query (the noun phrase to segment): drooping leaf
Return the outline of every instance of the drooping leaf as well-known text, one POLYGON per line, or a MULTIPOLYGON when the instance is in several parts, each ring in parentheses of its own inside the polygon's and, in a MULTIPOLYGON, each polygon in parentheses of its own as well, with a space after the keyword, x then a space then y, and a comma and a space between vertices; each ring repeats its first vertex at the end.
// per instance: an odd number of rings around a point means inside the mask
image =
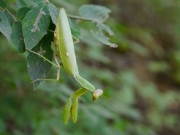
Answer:
POLYGON ((19 6, 19 8, 27 6, 25 2, 21 0, 16 0, 16 4, 18 8, 19 6))
MULTIPOLYGON (((35 81, 33 84, 33 88, 36 89, 38 85, 43 81, 41 80, 36 81, 35 80, 39 79, 43 79, 47 77, 46 76, 50 70, 52 65, 48 62, 36 54, 30 52, 28 56, 27 57, 27 66, 30 77, 33 83, 34 80, 35 81)), ((48 35, 47 35, 43 37, 43 38, 36 47, 31 50, 45 57, 52 62, 53 52, 51 48, 51 41, 48 35)))
POLYGON ((84 5, 79 8, 79 13, 82 17, 91 19, 96 21, 97 22, 104 22, 109 16, 109 12, 110 14, 111 10, 103 6, 94 5, 88 4, 84 5))
POLYGON ((104 30, 111 36, 115 34, 113 32, 110 28, 110 27, 102 23, 98 23, 97 26, 99 27, 100 31, 104 30))
POLYGON ((18 8, 19 9, 25 7, 32 7, 34 3, 35 2, 33 2, 29 0, 16 0, 16 4, 18 8))
POLYGON ((52 22, 56 25, 59 12, 59 9, 54 6, 54 5, 50 3, 48 4, 49 10, 49 11, 51 18, 52 22))
POLYGON ((37 4, 45 0, 30 0, 37 4))
POLYGON ((110 42, 109 43, 109 38, 104 35, 103 33, 97 32, 96 33, 91 30, 92 33, 95 38, 99 41, 105 44, 111 46, 109 47, 113 47, 116 48, 117 46, 117 45, 110 42))
POLYGON ((27 7, 24 7, 20 8, 17 12, 17 18, 21 19, 22 20, 30 10, 31 9, 27 7))
POLYGON ((47 31, 50 21, 49 15, 48 8, 47 4, 44 2, 40 2, 40 3, 29 11, 24 18, 22 22, 22 26, 23 30, 24 40, 26 48, 31 49, 37 45, 42 38, 47 32, 47 31))
MULTIPOLYGON (((57 20, 59 13, 60 10, 54 6, 54 5, 50 3, 49 5, 48 3, 49 9, 49 11, 51 18, 52 21, 56 26, 57 20)), ((69 18, 68 17, 69 24, 71 29, 72 35, 76 37, 80 37, 81 33, 80 34, 80 30, 78 26, 74 20, 69 18)))
POLYGON ((5 14, 10 25, 12 26, 13 22, 13 19, 10 13, 6 10, 5 9, 4 14, 5 14))
POLYGON ((18 52, 19 54, 20 52, 20 54, 25 52, 25 46, 23 37, 22 28, 22 23, 20 22, 14 22, 13 26, 12 27, 12 32, 11 37, 12 41, 16 48, 18 52))
POLYGON ((111 10, 105 7, 96 5, 84 5, 79 8, 79 14, 83 17, 91 20, 96 23, 97 23, 97 27, 99 28, 99 32, 94 33, 92 30, 92 32, 93 36, 99 41, 103 43, 112 47, 117 47, 117 45, 110 42, 109 43, 109 38, 104 35, 103 32, 104 31, 106 31, 110 36, 114 35, 113 31, 110 28, 110 27, 102 23, 109 17, 109 12, 110 14, 111 10))
POLYGON ((0 9, 0 32, 2 32, 6 37, 9 42, 10 42, 10 38, 12 31, 11 25, 9 21, 9 18, 5 12, 6 11, 1 11, 0 9))
POLYGON ((8 6, 7 5, 5 1, 4 0, 0 0, 0 7, 4 9, 8 6))

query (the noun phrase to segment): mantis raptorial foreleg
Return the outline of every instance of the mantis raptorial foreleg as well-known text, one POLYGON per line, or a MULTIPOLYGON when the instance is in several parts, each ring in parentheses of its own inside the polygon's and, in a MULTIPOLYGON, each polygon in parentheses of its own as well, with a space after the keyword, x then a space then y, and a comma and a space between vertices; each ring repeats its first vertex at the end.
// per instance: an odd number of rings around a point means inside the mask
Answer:
POLYGON ((82 95, 86 93, 87 91, 86 89, 82 87, 82 88, 79 89, 72 94, 66 103, 63 109, 62 115, 64 124, 67 124, 69 119, 70 113, 71 115, 72 121, 75 123, 77 121, 78 115, 78 98, 82 95))
POLYGON ((99 97, 103 95, 103 90, 99 89, 98 89, 93 92, 93 96, 91 97, 93 97, 93 101, 96 101, 99 97))
POLYGON ((66 103, 62 111, 62 116, 64 124, 67 124, 70 116, 70 112, 72 104, 71 96, 66 103))

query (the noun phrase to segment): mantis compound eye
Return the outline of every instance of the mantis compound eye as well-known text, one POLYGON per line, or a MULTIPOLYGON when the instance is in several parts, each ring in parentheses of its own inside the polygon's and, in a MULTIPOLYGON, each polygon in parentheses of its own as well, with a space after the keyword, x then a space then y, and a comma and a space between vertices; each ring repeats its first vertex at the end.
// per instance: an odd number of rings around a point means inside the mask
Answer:
POLYGON ((92 100, 95 101, 103 94, 103 90, 99 89, 95 90, 92 96, 92 100))

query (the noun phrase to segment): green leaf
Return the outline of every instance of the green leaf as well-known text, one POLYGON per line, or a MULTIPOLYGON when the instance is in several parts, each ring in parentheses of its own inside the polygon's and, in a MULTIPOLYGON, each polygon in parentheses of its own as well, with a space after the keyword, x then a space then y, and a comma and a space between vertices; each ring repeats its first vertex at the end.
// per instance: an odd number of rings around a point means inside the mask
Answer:
POLYGON ((15 2, 15 0, 5 0, 8 2, 15 2))
POLYGON ((110 27, 102 23, 98 23, 97 26, 99 27, 100 31, 104 30, 111 36, 115 34, 113 32, 110 28, 110 27))
POLYGON ((9 21, 9 18, 6 12, 7 11, 1 11, 0 9, 0 32, 2 32, 6 37, 9 42, 10 42, 10 38, 12 31, 11 25, 9 21))
POLYGON ((79 27, 74 20, 75 19, 70 19, 68 16, 68 21, 70 26, 72 35, 78 38, 81 36, 80 29, 79 27))
POLYGON ((6 1, 5 3, 4 0, 0 0, 0 7, 4 9, 7 7, 6 1))
POLYGON ((117 46, 117 45, 112 43, 108 41, 110 39, 103 34, 104 33, 97 32, 95 33, 91 30, 92 33, 95 38, 99 41, 105 44, 111 46, 109 47, 113 47, 116 48, 117 46))
POLYGON ((20 52, 20 54, 25 52, 25 46, 23 37, 22 28, 22 23, 20 22, 14 22, 13 26, 12 27, 12 32, 11 37, 12 41, 16 48, 18 52, 19 54, 20 52))
POLYGON ((30 0, 37 4, 43 1, 46 1, 44 0, 30 0))
POLYGON ((82 17, 91 19, 97 22, 104 22, 109 16, 109 12, 110 14, 111 10, 103 6, 93 5, 89 4, 89 5, 87 4, 82 6, 79 8, 79 13, 82 17))
POLYGON ((30 10, 31 9, 27 7, 24 7, 20 8, 17 12, 17 19, 18 17, 21 21, 23 19, 30 10))
MULTIPOLYGON (((48 3, 49 11, 51 18, 52 21, 56 26, 57 20, 59 13, 60 10, 54 6, 54 5, 50 3, 49 5, 48 3)), ((76 37, 80 37, 81 35, 79 27, 73 19, 70 19, 68 16, 68 21, 71 29, 72 35, 76 37)))
POLYGON ((59 9, 54 6, 54 5, 50 3, 48 4, 49 10, 49 11, 51 18, 52 22, 56 25, 59 12, 59 9))
MULTIPOLYGON (((46 76, 50 70, 52 65, 48 62, 42 58, 40 57, 36 54, 30 52, 28 56, 27 57, 27 65, 29 74, 32 81, 35 81, 34 83, 33 84, 33 88, 36 89, 38 85, 43 81, 41 80, 36 81, 35 80, 39 79, 43 79, 47 77, 46 76)), ((52 49, 51 48, 51 41, 48 35, 44 36, 43 38, 36 47, 31 50, 35 52, 36 52, 47 58, 48 60, 52 61, 53 53, 52 49)))
POLYGON ((16 6, 17 4, 18 9, 24 7, 32 7, 40 3, 41 2, 45 2, 45 0, 15 0, 16 2, 16 6))
POLYGON ((27 6, 25 2, 21 0, 16 0, 16 4, 18 8, 19 6, 19 8, 27 6))
POLYGON ((5 14, 10 25, 12 26, 13 22, 13 19, 10 13, 6 10, 5 9, 4 14, 5 14))
POLYGON ((40 2, 40 3, 29 11, 24 18, 22 22, 22 26, 23 30, 24 40, 26 48, 30 49, 30 50, 37 45, 42 38, 47 32, 50 22, 49 14, 48 9, 48 7, 46 3, 44 2, 40 2))

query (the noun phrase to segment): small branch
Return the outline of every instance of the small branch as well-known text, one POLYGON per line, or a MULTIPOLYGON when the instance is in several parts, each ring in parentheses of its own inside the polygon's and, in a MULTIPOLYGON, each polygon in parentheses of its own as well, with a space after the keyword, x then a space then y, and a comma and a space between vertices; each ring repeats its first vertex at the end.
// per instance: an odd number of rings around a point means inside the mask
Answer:
POLYGON ((54 33, 54 31, 49 29, 48 30, 48 31, 54 33))
POLYGON ((12 17, 15 21, 16 23, 18 21, 14 15, 7 9, 6 8, 7 11, 12 17))
POLYGON ((79 16, 69 15, 67 16, 71 18, 78 19, 88 21, 92 21, 97 22, 99 21, 94 19, 81 17, 79 16))

